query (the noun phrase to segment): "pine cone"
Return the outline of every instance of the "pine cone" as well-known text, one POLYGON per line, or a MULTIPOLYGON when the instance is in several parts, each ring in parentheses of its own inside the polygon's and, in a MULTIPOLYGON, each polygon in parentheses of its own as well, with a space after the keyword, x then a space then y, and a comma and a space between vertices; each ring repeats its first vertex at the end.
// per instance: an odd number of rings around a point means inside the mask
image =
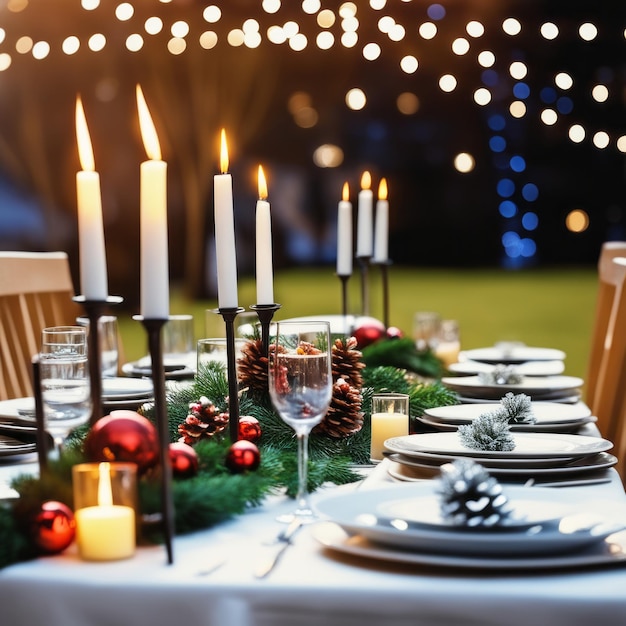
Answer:
POLYGON ((343 438, 358 432, 363 424, 363 413, 361 409, 362 400, 360 391, 341 378, 333 386, 333 393, 329 410, 321 422, 314 428, 313 432, 327 435, 334 438, 343 438))
POLYGON ((361 360, 362 356, 362 352, 356 349, 357 341, 355 337, 350 337, 344 340, 340 339, 336 339, 332 348, 332 368, 333 380, 337 381, 341 378, 352 386, 361 389, 363 382, 361 370, 365 367, 365 363, 361 360))
POLYGON ((442 517, 454 525, 472 527, 490 527, 503 524, 512 512, 512 508, 498 481, 493 477, 479 464, 469 459, 459 459, 441 466, 440 493, 442 495, 441 510, 442 517))
POLYGON ((228 413, 220 413, 213 403, 203 395, 198 402, 189 403, 189 412, 184 422, 178 425, 178 432, 182 435, 179 440, 189 445, 193 445, 202 439, 210 438, 217 434, 221 433, 228 425, 229 417, 228 413))
POLYGON ((246 342, 242 350, 242 355, 238 360, 237 374, 240 385, 244 388, 259 392, 267 392, 268 388, 268 359, 263 353, 263 345, 261 339, 257 339, 246 342))

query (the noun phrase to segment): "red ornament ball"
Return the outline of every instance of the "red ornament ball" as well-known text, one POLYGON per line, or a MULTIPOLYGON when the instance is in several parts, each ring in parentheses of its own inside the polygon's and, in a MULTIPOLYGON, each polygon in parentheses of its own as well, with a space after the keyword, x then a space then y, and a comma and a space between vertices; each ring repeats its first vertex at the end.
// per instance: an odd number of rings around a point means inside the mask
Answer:
POLYGON ((234 473, 241 473, 248 470, 252 471, 257 469, 260 463, 260 453, 258 447, 250 441, 244 440, 239 440, 232 444, 227 454, 225 463, 229 470, 234 473))
POLYGON ((246 440, 256 444, 259 440, 262 434, 261 426, 258 420, 251 416, 241 416, 239 419, 239 425, 238 434, 239 440, 246 440))
POLYGON ((358 348, 364 348, 386 337, 386 329, 383 323, 373 318, 365 318, 362 322, 358 324, 353 332, 353 335, 357 341, 358 348))
POLYGON ((127 410, 116 410, 96 422, 85 438, 84 447, 85 453, 90 460, 96 462, 105 461, 132 462, 137 464, 139 473, 143 473, 148 469, 157 464, 159 457, 159 450, 158 435, 155 427, 148 419, 133 411, 127 410))
POLYGON ((177 478, 189 478, 195 476, 198 471, 198 457, 196 452, 193 447, 183 442, 169 443, 169 458, 172 469, 173 476, 177 478))
POLYGON ((33 542, 42 553, 55 554, 62 552, 73 542, 76 532, 76 524, 73 512, 67 505, 57 501, 47 501, 42 504, 39 511, 34 516, 31 526, 31 537, 33 542))
POLYGON ((402 330, 396 327, 389 327, 386 331, 386 333, 387 337, 391 339, 402 338, 403 334, 402 330))

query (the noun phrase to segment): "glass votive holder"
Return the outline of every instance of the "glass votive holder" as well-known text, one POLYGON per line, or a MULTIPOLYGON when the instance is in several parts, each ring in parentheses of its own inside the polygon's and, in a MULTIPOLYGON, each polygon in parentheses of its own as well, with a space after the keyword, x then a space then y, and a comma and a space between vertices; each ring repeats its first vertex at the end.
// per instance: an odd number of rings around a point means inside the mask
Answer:
POLYGON ((460 333, 458 321, 454 320, 442 320, 440 330, 439 339, 434 349, 434 353, 442 362, 444 367, 448 367, 452 364, 458 362, 460 350, 460 333))
POLYGON ((170 315, 163 328, 162 339, 163 362, 166 366, 182 365, 193 369, 195 357, 195 334, 194 319, 192 315, 182 314, 184 315, 170 315))
MULTIPOLYGON (((198 340, 197 345, 197 372, 200 372, 202 367, 205 367, 208 363, 213 362, 223 365, 226 372, 227 364, 227 342, 226 338, 206 338, 198 340)), ((242 350, 246 343, 245 339, 235 338, 235 360, 239 359, 242 353, 242 350)))
POLYGON ((439 339, 441 328, 441 318, 440 313, 424 311, 415 312, 413 323, 413 337, 416 343, 417 349, 423 351, 429 349, 434 349, 439 339))
POLYGON ((76 537, 80 557, 86 560, 101 561, 126 559, 134 555, 136 544, 136 528, 138 499, 137 494, 137 466, 132 463, 112 462, 76 464, 72 469, 74 508, 76 523, 76 537))
POLYGON ((384 443, 388 438, 409 435, 409 395, 396 393, 375 394, 372 398, 371 423, 371 437, 370 460, 375 463, 379 462, 383 459, 384 443))

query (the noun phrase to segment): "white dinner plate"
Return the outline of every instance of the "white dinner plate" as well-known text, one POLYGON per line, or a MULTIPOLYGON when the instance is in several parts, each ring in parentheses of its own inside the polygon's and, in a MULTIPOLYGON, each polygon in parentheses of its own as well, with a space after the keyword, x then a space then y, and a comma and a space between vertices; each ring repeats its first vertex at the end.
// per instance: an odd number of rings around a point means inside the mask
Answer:
POLYGON ((36 451, 36 442, 25 442, 6 435, 0 435, 0 457, 11 456, 30 453, 36 451))
MULTIPOLYGON (((126 363, 122 366, 122 373, 126 376, 132 378, 149 379, 152 374, 151 366, 150 362, 143 359, 139 361, 126 363)), ((197 374, 195 370, 183 364, 176 365, 174 364, 168 364, 164 366, 165 379, 180 380, 193 378, 197 374)))
POLYGON ((25 397, 0 401, 0 419, 5 419, 20 422, 34 424, 35 420, 34 409, 34 399, 31 397, 25 397))
POLYGON ((496 364, 508 364, 521 363, 529 361, 547 361, 558 360, 562 361, 566 358, 566 354, 561 350, 550 348, 528 346, 521 344, 503 342, 494 346, 462 351, 458 359, 472 360, 496 364))
POLYGON ((153 384, 151 380, 147 379, 123 377, 118 377, 114 378, 102 378, 102 397, 104 401, 124 400, 138 398, 147 398, 152 396, 153 392, 153 384))
POLYGON ((538 399, 552 399, 563 396, 581 388, 584 383, 582 378, 570 376, 522 377, 522 382, 515 384, 495 384, 486 383, 478 376, 471 376, 443 377, 440 381, 448 388, 468 396, 479 396, 485 398, 502 398, 509 392, 525 394, 538 399))
MULTIPOLYGON (((531 478, 537 481, 555 481, 565 479, 573 479, 578 477, 595 475, 617 465, 617 457, 608 453, 604 452, 588 457, 583 457, 565 465, 558 465, 550 467, 488 467, 481 463, 487 470, 490 475, 501 480, 524 482, 531 478)), ((396 478, 406 481, 437 477, 441 472, 441 465, 423 460, 408 458, 398 454, 387 457, 393 466, 389 473, 396 478)))
POLYGON ((320 522, 312 528, 314 538, 323 546, 329 550, 370 560, 419 566, 430 566, 461 569, 478 569, 508 571, 529 571, 555 569, 569 569, 621 563, 626 562, 626 531, 611 535, 603 541, 591 545, 583 550, 548 556, 521 556, 502 558, 416 552, 400 549, 396 549, 370 541, 361 535, 352 535, 333 522, 320 522))
MULTIPOLYGON (((573 405, 550 402, 531 402, 531 408, 537 424, 554 424, 574 422, 587 418, 591 416, 591 410, 583 401, 573 405)), ((470 423, 484 413, 496 411, 497 407, 491 403, 461 404, 428 408, 424 410, 424 414, 439 421, 454 424, 465 424, 470 423)))
POLYGON ((383 443, 387 450, 411 456, 416 453, 425 453, 452 456, 467 456, 475 458, 495 459, 500 460, 505 459, 568 458, 573 458, 606 451, 613 447, 613 443, 608 440, 596 437, 559 433, 527 433, 523 432, 511 433, 516 447, 509 451, 498 451, 476 450, 465 447, 461 442, 458 432, 443 432, 437 433, 415 434, 390 438, 383 443))
MULTIPOLYGON (((596 503, 592 514, 587 514, 574 503, 559 500, 559 492, 549 488, 512 486, 505 486, 504 491, 515 512, 519 506, 519 517, 531 516, 535 524, 494 528, 455 526, 435 523, 440 497, 437 493, 438 481, 427 481, 420 483, 408 483, 385 488, 330 495, 317 501, 316 508, 320 514, 349 532, 379 543, 414 551, 440 554, 486 556, 505 558, 512 555, 556 554, 582 549, 625 527, 626 523, 614 514, 609 517, 602 515, 602 503, 596 503), (413 501, 431 509, 430 513, 422 511, 421 520, 428 520, 426 524, 415 523, 402 517, 393 517, 390 513, 408 510, 413 501)), ((413 507, 415 519, 419 514, 419 507, 413 507)))
MULTIPOLYGON (((593 423, 597 421, 597 417, 591 416, 579 420, 543 423, 538 421, 534 423, 511 423, 510 428, 511 432, 551 432, 572 433, 577 431, 584 425, 588 423, 593 423)), ((457 431, 460 424, 451 423, 433 418, 423 414, 423 416, 415 418, 420 422, 432 428, 444 431, 457 431)))
MULTIPOLYGON (((551 361, 531 361, 513 365, 513 372, 525 376, 541 376, 558 375, 563 373, 565 368, 564 362, 559 360, 551 361)), ((450 364, 447 369, 457 374, 470 375, 483 373, 488 374, 493 372, 497 366, 496 364, 480 362, 478 361, 466 360, 450 364)))

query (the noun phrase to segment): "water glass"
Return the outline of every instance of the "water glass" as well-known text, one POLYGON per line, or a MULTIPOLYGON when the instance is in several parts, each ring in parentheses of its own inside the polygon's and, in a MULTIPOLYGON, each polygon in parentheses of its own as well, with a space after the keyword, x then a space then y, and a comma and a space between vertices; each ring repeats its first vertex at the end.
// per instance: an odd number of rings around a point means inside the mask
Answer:
POLYGON ((87 356, 87 331, 85 327, 77 325, 78 326, 59 326, 47 327, 42 330, 42 337, 41 354, 43 357, 48 356, 87 356))
POLYGON ((414 317, 413 336, 419 350, 434 349, 438 341, 441 327, 441 317, 439 313, 422 311, 415 313, 414 317))
POLYGON ((194 319, 192 315, 172 315, 168 319, 163 328, 162 339, 163 361, 165 365, 183 365, 192 369, 194 368, 196 360, 196 347, 195 340, 194 319))
MULTIPOLYGON (((98 327, 101 362, 101 373, 103 377, 116 377, 118 373, 119 359, 118 336, 118 328, 117 317, 108 315, 106 316, 101 316, 98 321, 98 327)), ((89 329, 89 319, 85 317, 79 317, 77 323, 89 329)))
MULTIPOLYGON (((200 372, 202 367, 204 367, 211 362, 216 362, 222 364, 226 371, 227 365, 227 342, 226 338, 206 338, 198 340, 197 345, 197 371, 200 372)), ((246 339, 235 338, 235 359, 237 360, 241 357, 243 348, 246 343, 246 339)))

